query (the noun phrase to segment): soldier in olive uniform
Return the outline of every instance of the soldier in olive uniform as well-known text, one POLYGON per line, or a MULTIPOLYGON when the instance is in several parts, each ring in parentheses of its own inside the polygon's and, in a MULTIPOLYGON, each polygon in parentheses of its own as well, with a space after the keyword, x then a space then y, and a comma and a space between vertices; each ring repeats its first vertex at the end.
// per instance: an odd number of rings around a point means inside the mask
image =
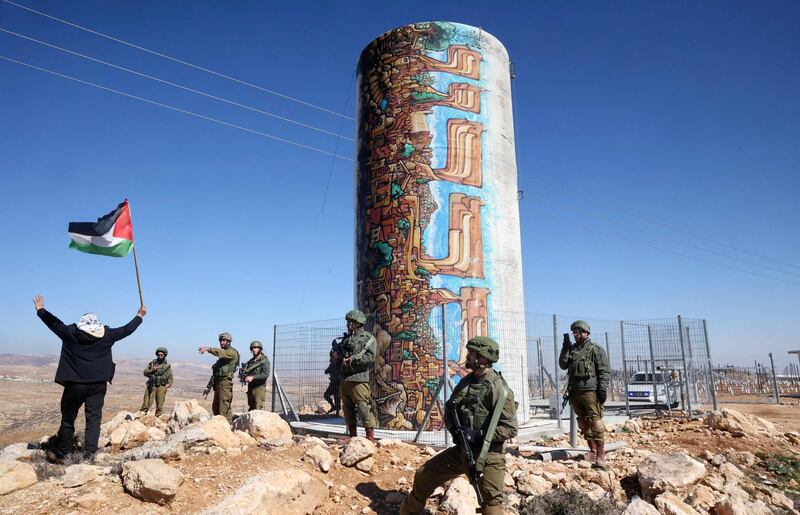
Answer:
POLYGON ((154 399, 156 404, 156 409, 155 416, 161 416, 167 390, 172 386, 173 380, 173 375, 170 364, 165 359, 168 353, 168 349, 160 347, 155 350, 156 359, 150 362, 143 372, 144 376, 148 378, 146 389, 140 411, 147 413, 154 399))
POLYGON ((263 353, 263 344, 258 340, 251 342, 250 347, 253 357, 242 366, 244 378, 247 384, 247 390, 248 410, 263 410, 264 406, 266 389, 266 384, 270 371, 270 364, 268 359, 263 353))
POLYGON ((323 395, 324 398, 331 406, 327 414, 335 413, 338 418, 341 409, 339 393, 340 387, 341 361, 341 357, 334 347, 329 352, 329 364, 324 373, 329 375, 329 384, 323 395))
POLYGON ((366 316, 360 310, 351 310, 345 316, 348 332, 348 336, 343 340, 342 344, 345 354, 342 358, 342 367, 340 385, 340 397, 349 436, 353 437, 357 435, 357 418, 361 418, 368 439, 374 442, 374 429, 376 425, 376 420, 371 408, 370 370, 373 368, 376 356, 377 343, 375 337, 363 328, 366 323, 366 316))
POLYGON ((565 340, 559 358, 559 367, 568 371, 568 392, 570 405, 575 412, 579 427, 590 448, 590 452, 583 457, 587 460, 595 462, 598 467, 605 468, 605 451, 604 440, 605 428, 603 422, 603 406, 606 401, 608 388, 610 383, 610 370, 607 355, 604 349, 590 340, 590 328, 587 322, 579 320, 572 323, 570 328, 577 344, 572 346, 565 340))
POLYGON ((233 378, 239 363, 239 352, 231 346, 232 340, 230 333, 224 332, 219 335, 220 348, 201 347, 197 348, 202 355, 207 352, 219 358, 212 367, 212 375, 214 395, 212 406, 213 415, 223 415, 230 423, 232 419, 232 411, 231 406, 233 394, 233 378))
MULTIPOLYGON (((457 413, 475 459, 477 472, 482 472, 478 486, 483 498, 482 514, 503 515, 503 490, 506 467, 503 446, 505 441, 517 435, 516 404, 513 393, 500 373, 491 367, 499 360, 499 346, 492 338, 480 336, 470 339, 466 346, 468 351, 465 366, 472 371, 461 379, 448 402, 444 421, 449 431, 454 432, 456 428, 450 410, 454 409, 457 413), (495 409, 501 410, 495 429, 490 428, 495 409), (505 401, 500 402, 505 392, 505 401)), ((400 509, 401 515, 421 513, 428 498, 437 487, 458 476, 470 472, 463 450, 457 445, 441 452, 422 465, 415 473, 412 491, 403 502, 400 509)))

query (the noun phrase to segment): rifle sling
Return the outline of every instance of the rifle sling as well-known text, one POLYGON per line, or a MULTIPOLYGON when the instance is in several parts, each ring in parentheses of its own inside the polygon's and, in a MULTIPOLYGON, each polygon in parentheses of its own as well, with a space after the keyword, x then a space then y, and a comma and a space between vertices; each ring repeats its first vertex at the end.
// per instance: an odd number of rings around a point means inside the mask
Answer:
POLYGON ((508 390, 505 385, 501 384, 501 388, 500 395, 494 407, 490 423, 487 429, 487 433, 484 439, 480 454, 476 460, 475 470, 479 472, 483 470, 487 454, 503 409, 508 395, 508 390))

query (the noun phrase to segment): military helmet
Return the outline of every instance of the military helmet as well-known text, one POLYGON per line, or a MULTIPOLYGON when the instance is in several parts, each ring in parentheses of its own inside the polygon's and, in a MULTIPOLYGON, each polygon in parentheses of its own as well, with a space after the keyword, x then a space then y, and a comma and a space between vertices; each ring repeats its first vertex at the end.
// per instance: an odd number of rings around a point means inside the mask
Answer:
POLYGON ((231 334, 227 332, 222 332, 221 334, 220 332, 218 339, 222 340, 223 339, 227 340, 228 342, 232 343, 233 340, 231 334))
POLYGON ((351 320, 358 323, 362 325, 362 326, 366 324, 366 316, 362 311, 358 310, 351 310, 346 314, 345 319, 347 320, 351 320))
POLYGON ((251 350, 255 348, 259 348, 263 350, 263 346, 261 342, 257 340, 251 342, 250 347, 251 350))
POLYGON ((570 329, 572 331, 578 329, 586 333, 590 333, 590 328, 589 324, 585 321, 581 320, 577 320, 571 324, 570 329))
POLYGON ((168 352, 167 348, 163 347, 158 347, 155 351, 156 356, 159 352, 164 353, 165 356, 165 358, 168 353, 168 352))
POLYGON ((496 363, 499 359, 499 345, 492 338, 485 336, 478 336, 472 338, 467 342, 466 347, 468 349, 475 350, 480 355, 484 357, 492 363, 496 363))

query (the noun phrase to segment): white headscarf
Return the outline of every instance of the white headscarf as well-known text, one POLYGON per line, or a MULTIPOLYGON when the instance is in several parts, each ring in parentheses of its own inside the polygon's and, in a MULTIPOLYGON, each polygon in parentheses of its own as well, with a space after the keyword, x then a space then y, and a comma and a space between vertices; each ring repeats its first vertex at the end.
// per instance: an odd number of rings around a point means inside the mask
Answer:
POLYGON ((104 327, 100 322, 98 316, 94 313, 86 313, 81 318, 77 324, 78 329, 98 337, 102 337, 104 333, 104 327))

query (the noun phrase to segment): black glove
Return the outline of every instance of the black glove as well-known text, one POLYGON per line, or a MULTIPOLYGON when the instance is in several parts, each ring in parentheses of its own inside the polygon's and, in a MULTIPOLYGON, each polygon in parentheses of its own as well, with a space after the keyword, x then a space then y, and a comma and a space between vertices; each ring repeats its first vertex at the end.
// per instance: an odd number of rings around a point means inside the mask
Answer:
POLYGON ((607 391, 605 390, 598 390, 596 396, 597 394, 597 399, 600 404, 604 405, 607 399, 607 391))

